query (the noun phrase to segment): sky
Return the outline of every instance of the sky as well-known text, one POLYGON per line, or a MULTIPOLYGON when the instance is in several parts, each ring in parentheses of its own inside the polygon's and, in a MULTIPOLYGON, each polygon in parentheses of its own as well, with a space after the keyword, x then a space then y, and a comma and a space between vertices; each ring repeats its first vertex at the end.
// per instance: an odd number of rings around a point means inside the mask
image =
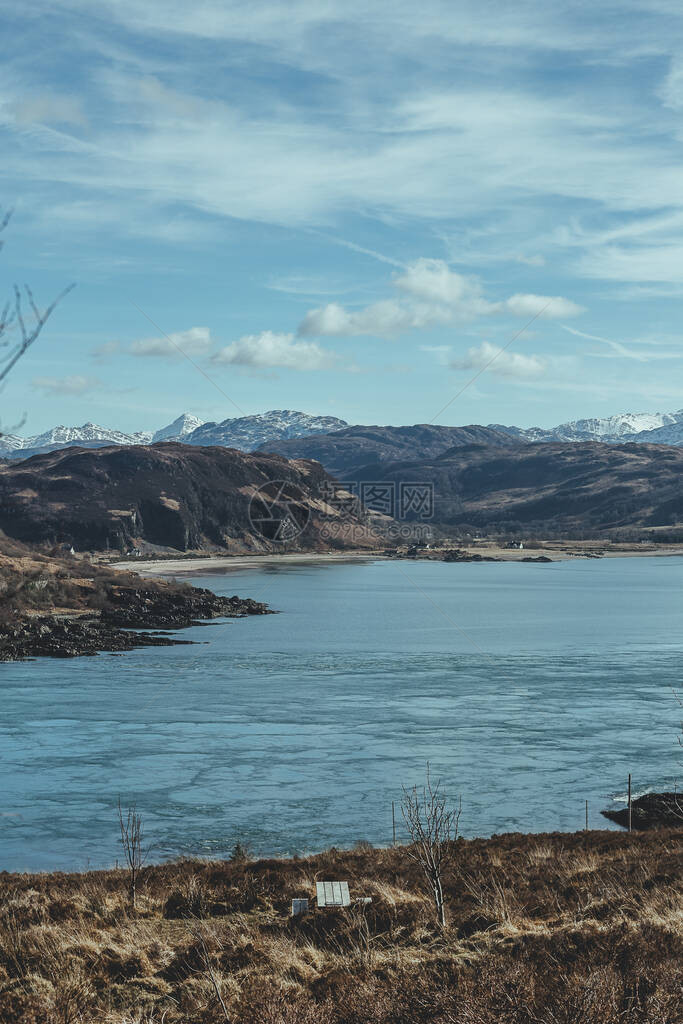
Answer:
POLYGON ((571 3, 446 0, 302 0, 245 2, 157 0, 34 0, 28 9, 0 0, 3 52, 0 80, 1 208, 13 210, 0 255, 3 289, 29 283, 41 310, 68 284, 75 283, 0 393, 0 425, 28 436, 58 424, 97 423, 127 431, 158 429, 185 411, 209 421, 287 407, 366 424, 483 423, 549 426, 579 417, 676 410, 683 405, 683 7, 672 0, 571 3))

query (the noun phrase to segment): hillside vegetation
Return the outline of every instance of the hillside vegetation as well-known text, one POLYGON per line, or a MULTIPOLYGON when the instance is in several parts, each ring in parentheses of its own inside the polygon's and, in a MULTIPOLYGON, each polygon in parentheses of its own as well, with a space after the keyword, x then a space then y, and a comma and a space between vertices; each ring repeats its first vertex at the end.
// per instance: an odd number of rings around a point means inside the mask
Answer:
POLYGON ((5 1024, 214 1024, 228 1020, 236 1024, 625 1024, 681 1024, 683 928, 681 831, 662 830, 638 835, 609 832, 498 837, 459 842, 445 878, 447 930, 439 931, 417 867, 403 849, 336 851, 289 861, 181 862, 142 869, 135 912, 129 908, 125 871, 116 870, 75 875, 0 875, 0 1020, 5 1024), (316 910, 295 919, 289 916, 291 898, 315 895, 315 880, 349 879, 352 897, 372 897, 372 904, 341 910, 316 910))

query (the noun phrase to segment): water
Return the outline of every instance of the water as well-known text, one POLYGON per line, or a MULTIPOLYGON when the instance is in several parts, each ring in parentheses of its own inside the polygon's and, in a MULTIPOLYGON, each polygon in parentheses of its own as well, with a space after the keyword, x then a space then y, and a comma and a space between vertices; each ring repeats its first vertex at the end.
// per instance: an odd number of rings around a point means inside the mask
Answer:
POLYGON ((672 690, 681 690, 683 592, 680 585, 682 558, 631 558, 532 565, 387 562, 282 565, 192 580, 220 592, 263 599, 282 614, 213 624, 182 632, 202 646, 140 650, 126 655, 0 666, 1 740, 0 870, 78 869, 111 864, 117 855, 116 799, 138 803, 155 860, 181 853, 224 857, 238 838, 260 853, 300 853, 364 839, 380 845, 391 840, 391 800, 399 805, 402 784, 421 780, 427 760, 449 794, 462 796, 462 831, 467 836, 505 831, 575 830, 582 827, 588 798, 591 827, 612 827, 598 812, 624 796, 628 771, 633 771, 635 792, 671 786, 683 765, 677 734, 681 715, 672 690))

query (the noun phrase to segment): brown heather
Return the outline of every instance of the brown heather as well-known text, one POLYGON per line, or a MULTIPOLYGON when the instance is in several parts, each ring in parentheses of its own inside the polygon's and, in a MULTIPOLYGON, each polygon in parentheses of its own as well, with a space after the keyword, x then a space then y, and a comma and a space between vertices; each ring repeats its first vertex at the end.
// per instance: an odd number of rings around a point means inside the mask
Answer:
POLYGON ((72 874, 0 875, 0 1020, 5 1024, 205 1024, 229 1020, 234 1024, 631 1024, 682 1024, 683 923, 681 829, 630 835, 616 832, 501 836, 486 840, 460 841, 444 878, 448 928, 440 932, 418 868, 402 850, 331 850, 311 858, 237 863, 186 861, 145 868, 140 878, 136 912, 129 908, 125 872, 117 870, 72 874), (292 896, 313 895, 316 879, 349 878, 352 895, 373 897, 366 911, 358 909, 318 911, 296 919, 288 917, 292 896))

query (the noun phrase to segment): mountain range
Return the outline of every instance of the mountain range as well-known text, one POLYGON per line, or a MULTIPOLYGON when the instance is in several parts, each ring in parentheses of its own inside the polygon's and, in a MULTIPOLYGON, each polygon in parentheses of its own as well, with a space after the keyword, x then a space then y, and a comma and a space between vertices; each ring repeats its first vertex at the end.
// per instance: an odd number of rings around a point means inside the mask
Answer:
POLYGON ((564 442, 601 441, 607 443, 649 443, 683 445, 683 410, 673 413, 626 413, 603 418, 590 418, 567 422, 553 428, 521 428, 490 423, 491 428, 529 442, 564 442))
MULTIPOLYGON (((430 428, 462 432, 455 444, 442 453, 395 460, 390 455, 400 449, 391 434, 381 452, 373 439, 374 455, 363 467, 347 442, 355 427, 341 432, 339 451, 332 450, 347 492, 355 482, 367 509, 330 500, 335 483, 320 462, 301 458, 288 459, 271 452, 248 453, 221 446, 193 446, 175 442, 52 451, 26 460, 7 460, 0 465, 0 531, 14 540, 46 546, 62 545, 80 551, 183 551, 264 552, 283 549, 272 530, 283 524, 290 549, 314 551, 375 546, 383 542, 371 533, 376 527, 383 536, 387 515, 398 515, 402 521, 436 527, 448 536, 465 531, 512 537, 615 538, 637 539, 683 537, 683 447, 587 442, 532 444, 497 433, 498 443, 483 435, 468 436, 468 428, 430 428), (389 485, 395 495, 417 486, 432 493, 432 507, 425 512, 425 505, 385 508, 383 493, 389 485)), ((435 436, 422 433, 422 452, 428 452, 435 436)), ((291 440, 279 442, 281 446, 305 443, 291 440)))
POLYGON ((673 413, 625 413, 603 418, 590 418, 567 422, 551 428, 532 427, 528 428, 500 424, 442 427, 426 424, 408 427, 353 426, 336 417, 310 415, 296 410, 272 410, 262 414, 229 418, 220 422, 204 422, 187 412, 156 432, 143 431, 128 433, 89 422, 79 427, 59 426, 38 435, 26 438, 0 433, 0 458, 27 458, 40 453, 72 446, 95 448, 111 445, 151 444, 163 441, 180 441, 188 445, 233 447, 245 451, 274 449, 290 456, 300 449, 295 445, 281 448, 281 442, 314 437, 319 438, 296 457, 318 458, 330 469, 328 436, 334 435, 333 448, 356 446, 363 465, 377 444, 383 462, 391 458, 419 458, 439 454, 468 436, 471 441, 503 443, 503 437, 531 443, 601 441, 608 444, 641 443, 683 445, 683 409, 673 413), (345 431, 345 440, 338 436, 345 431))
POLYGON ((201 446, 217 445, 252 451, 262 446, 266 441, 292 438, 315 433, 327 433, 348 426, 344 420, 327 416, 312 416, 302 412, 290 410, 274 410, 261 414, 227 419, 221 422, 205 422, 185 412, 171 423, 155 432, 126 433, 89 422, 79 427, 58 426, 41 434, 26 438, 8 434, 0 435, 0 457, 25 459, 37 454, 74 446, 89 448, 99 448, 111 445, 153 444, 164 441, 181 441, 186 444, 201 446))

